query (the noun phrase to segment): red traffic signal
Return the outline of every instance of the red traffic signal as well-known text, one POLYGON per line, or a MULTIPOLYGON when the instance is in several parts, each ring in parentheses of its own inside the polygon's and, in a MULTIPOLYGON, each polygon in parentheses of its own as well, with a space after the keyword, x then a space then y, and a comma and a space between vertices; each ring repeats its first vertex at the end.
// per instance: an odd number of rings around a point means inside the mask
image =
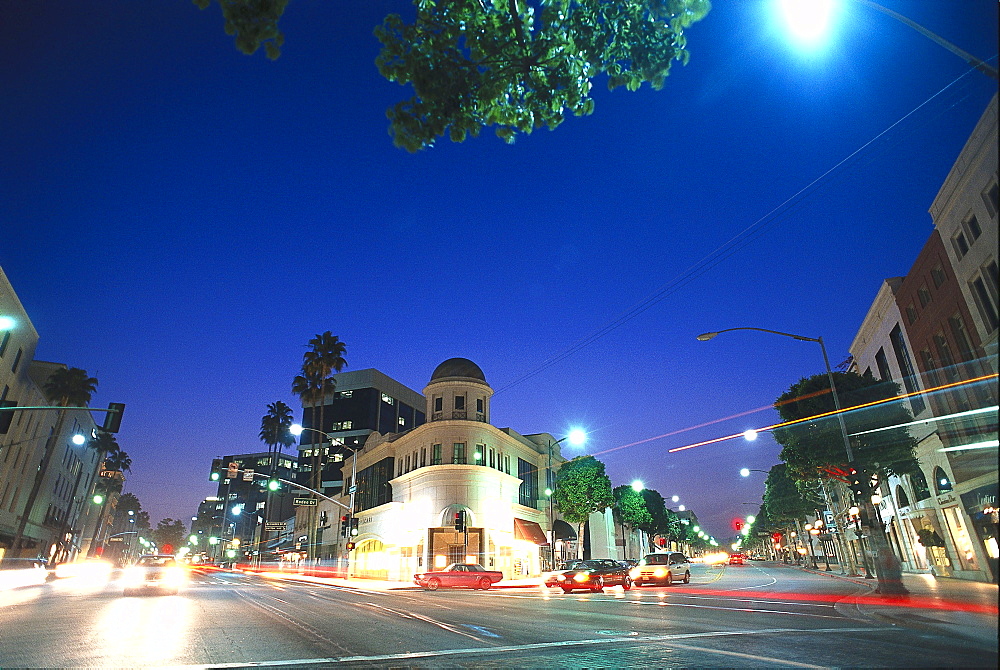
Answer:
POLYGON ((356 546, 354 542, 348 542, 347 541, 346 546, 347 551, 352 551, 355 547, 356 546))

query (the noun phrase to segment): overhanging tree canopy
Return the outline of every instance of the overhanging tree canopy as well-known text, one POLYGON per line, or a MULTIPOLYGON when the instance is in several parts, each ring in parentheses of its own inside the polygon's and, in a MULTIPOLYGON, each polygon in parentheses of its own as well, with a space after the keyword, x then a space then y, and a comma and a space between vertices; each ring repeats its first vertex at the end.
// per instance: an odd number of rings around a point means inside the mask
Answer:
MULTIPOLYGON (((684 30, 708 14, 711 0, 412 0, 417 12, 413 23, 406 23, 399 14, 390 14, 374 32, 384 47, 375 61, 380 73, 390 81, 413 86, 414 96, 388 110, 394 144, 413 152, 432 145, 437 137, 447 135, 456 143, 477 135, 483 127, 495 127, 496 134, 510 144, 517 132, 528 133, 542 125, 554 130, 568 115, 587 115, 593 112, 592 79, 606 73, 609 87, 637 90, 644 82, 661 89, 674 61, 686 64, 689 58, 684 30)), ((263 45, 269 58, 278 58, 284 38, 277 25, 289 0, 216 0, 222 9, 227 34, 235 36, 237 48, 250 55, 263 45)), ((212 0, 192 0, 204 10, 212 0)))
MULTIPOLYGON (((903 401, 875 402, 898 397, 899 389, 895 383, 876 380, 870 375, 835 372, 834 379, 843 409, 860 408, 842 413, 856 463, 868 470, 885 474, 905 474, 916 468, 915 441, 903 425, 913 420, 903 401)), ((827 477, 829 468, 842 468, 848 460, 838 419, 832 414, 835 410, 828 377, 825 373, 801 379, 775 401, 775 406, 784 422, 808 419, 796 424, 775 429, 773 433, 775 440, 784 447, 779 456, 789 467, 791 477, 795 479, 813 479, 827 477)))

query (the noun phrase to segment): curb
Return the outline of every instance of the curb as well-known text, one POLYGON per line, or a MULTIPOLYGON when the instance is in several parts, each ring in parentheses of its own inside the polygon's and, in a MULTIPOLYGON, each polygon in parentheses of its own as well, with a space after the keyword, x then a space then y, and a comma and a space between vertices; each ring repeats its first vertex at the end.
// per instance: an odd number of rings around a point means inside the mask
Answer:
POLYGON ((859 578, 823 571, 825 570, 816 570, 802 566, 783 564, 787 567, 814 574, 821 575, 865 586, 873 591, 877 589, 878 585, 878 580, 873 578, 871 579, 859 578))

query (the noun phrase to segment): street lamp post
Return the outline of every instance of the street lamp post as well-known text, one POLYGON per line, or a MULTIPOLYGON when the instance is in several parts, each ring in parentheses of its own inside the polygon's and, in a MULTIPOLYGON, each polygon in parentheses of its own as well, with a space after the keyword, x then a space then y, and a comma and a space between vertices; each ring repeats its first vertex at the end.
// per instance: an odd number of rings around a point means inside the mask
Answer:
MULTIPOLYGON (((549 550, 550 570, 555 570, 555 543, 553 497, 555 484, 552 472, 553 448, 568 439, 573 446, 581 446, 586 440, 586 435, 581 429, 573 429, 564 437, 554 441, 548 440, 548 462, 546 474, 546 487, 545 491, 548 498, 549 550)), ((582 543, 582 537, 577 539, 582 543)))
MULTIPOLYGON (((294 435, 301 435, 302 432, 309 431, 322 435, 330 441, 330 448, 339 446, 347 449, 352 452, 352 465, 351 484, 348 491, 350 497, 348 517, 349 517, 348 532, 350 533, 353 528, 353 522, 355 507, 355 494, 357 486, 356 477, 357 474, 356 465, 358 449, 353 448, 345 444, 334 435, 315 429, 302 426, 299 424, 293 424, 288 430, 294 435)), ((341 542, 338 538, 338 547, 341 542)))
MULTIPOLYGON (((909 591, 903 586, 901 568, 899 561, 892 552, 880 523, 870 523, 869 533, 876 546, 877 563, 877 574, 879 581, 877 592, 884 594, 905 594, 909 591)), ((783 336, 798 340, 818 343, 821 349, 845 452, 849 463, 855 461, 843 416, 843 413, 824 342, 822 337, 813 338, 774 330, 752 327, 736 327, 702 334, 696 337, 700 341, 708 341, 725 332, 740 330, 749 330, 769 333, 783 336)), ((870 499, 862 495, 863 500, 859 501, 867 509, 870 522, 878 518, 877 513, 870 499)))

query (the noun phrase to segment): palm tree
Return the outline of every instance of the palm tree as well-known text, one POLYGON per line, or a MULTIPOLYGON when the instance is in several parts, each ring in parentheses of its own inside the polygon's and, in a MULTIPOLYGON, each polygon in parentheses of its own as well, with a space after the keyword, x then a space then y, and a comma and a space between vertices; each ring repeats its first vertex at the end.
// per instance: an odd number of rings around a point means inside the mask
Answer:
MULTIPOLYGON (((330 332, 330 331, 314 336, 308 343, 310 349, 304 354, 301 374, 296 376, 293 381, 292 392, 301 398, 303 405, 311 405, 313 409, 313 422, 317 430, 324 430, 324 407, 326 395, 335 389, 335 381, 331 373, 340 371, 348 364, 342 355, 346 352, 346 345, 330 332), (317 405, 319 410, 318 424, 316 424, 315 412, 317 405)), ((322 481, 322 470, 324 463, 321 449, 313 449, 310 485, 314 490, 319 489, 322 481)), ((310 548, 314 546, 315 526, 315 511, 310 526, 310 548)))
MULTIPOLYGON (((282 453, 285 447, 293 445, 295 440, 289 429, 293 422, 293 414, 291 408, 280 400, 268 405, 268 412, 261 419, 260 439, 268 445, 269 449, 270 470, 269 479, 273 479, 277 465, 277 459, 276 454, 282 453)), ((267 498, 265 505, 265 521, 271 520, 271 509, 272 491, 268 487, 267 498)))
POLYGON ((11 556, 17 556, 21 548, 25 529, 33 510, 40 489, 64 426, 69 407, 86 407, 98 385, 98 379, 88 376, 85 370, 77 368, 58 368, 48 379, 42 389, 48 401, 61 408, 55 426, 46 443, 42 459, 36 472, 34 481, 21 516, 10 552, 11 556))

